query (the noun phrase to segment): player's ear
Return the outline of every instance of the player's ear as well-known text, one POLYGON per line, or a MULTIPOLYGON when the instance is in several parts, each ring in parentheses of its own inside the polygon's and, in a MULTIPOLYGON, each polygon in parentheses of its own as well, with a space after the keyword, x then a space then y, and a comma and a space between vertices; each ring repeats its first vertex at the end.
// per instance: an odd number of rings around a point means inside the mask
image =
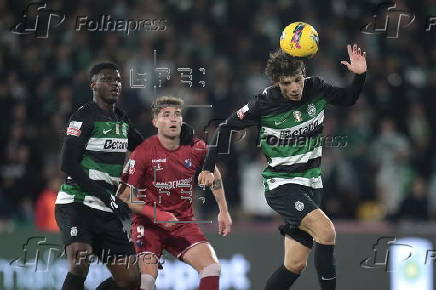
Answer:
POLYGON ((154 115, 152 121, 153 126, 156 128, 157 128, 157 122, 156 115, 154 115))

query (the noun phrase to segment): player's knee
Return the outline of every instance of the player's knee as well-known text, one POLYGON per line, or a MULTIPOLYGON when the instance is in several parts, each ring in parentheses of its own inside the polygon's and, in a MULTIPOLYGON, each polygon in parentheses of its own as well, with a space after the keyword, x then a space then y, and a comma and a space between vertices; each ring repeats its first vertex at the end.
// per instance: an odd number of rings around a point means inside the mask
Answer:
POLYGON ((305 260, 288 260, 290 261, 285 261, 284 265, 287 270, 297 274, 300 274, 307 266, 307 261, 305 260))
POLYGON ((212 276, 220 276, 221 272, 221 265, 218 263, 213 263, 206 266, 201 270, 199 272, 201 278, 212 276))
POLYGON ((70 272, 77 275, 84 277, 86 276, 89 270, 89 262, 88 257, 91 253, 89 248, 85 246, 78 245, 74 245, 69 249, 69 253, 68 257, 70 262, 70 272))
POLYGON ((333 224, 329 219, 325 224, 318 232, 317 242, 323 244, 334 244, 336 240, 336 233, 335 228, 333 224))
POLYGON ((158 273, 159 262, 159 258, 156 255, 148 253, 140 255, 139 265, 140 271, 142 274, 146 274, 151 276, 155 279, 157 279, 158 273))

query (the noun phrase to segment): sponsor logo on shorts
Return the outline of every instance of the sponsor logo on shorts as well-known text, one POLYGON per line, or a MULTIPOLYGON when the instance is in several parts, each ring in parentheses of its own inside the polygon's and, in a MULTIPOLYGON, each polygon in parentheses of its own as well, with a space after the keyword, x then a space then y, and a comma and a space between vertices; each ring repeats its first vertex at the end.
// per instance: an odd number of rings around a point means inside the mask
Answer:
POLYGON ((74 227, 71 227, 70 234, 70 236, 75 237, 73 236, 77 236, 78 232, 78 230, 76 226, 72 226, 74 227))
POLYGON ((299 211, 302 211, 304 208, 304 203, 300 201, 296 201, 294 205, 295 205, 295 209, 299 211))

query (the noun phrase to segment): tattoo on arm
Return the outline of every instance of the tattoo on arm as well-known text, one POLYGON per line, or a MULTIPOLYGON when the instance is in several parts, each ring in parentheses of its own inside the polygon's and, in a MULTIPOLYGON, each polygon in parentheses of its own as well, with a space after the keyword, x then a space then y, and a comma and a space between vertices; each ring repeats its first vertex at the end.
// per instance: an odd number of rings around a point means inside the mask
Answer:
POLYGON ((220 179, 215 179, 211 188, 213 190, 223 189, 222 188, 222 180, 220 179))

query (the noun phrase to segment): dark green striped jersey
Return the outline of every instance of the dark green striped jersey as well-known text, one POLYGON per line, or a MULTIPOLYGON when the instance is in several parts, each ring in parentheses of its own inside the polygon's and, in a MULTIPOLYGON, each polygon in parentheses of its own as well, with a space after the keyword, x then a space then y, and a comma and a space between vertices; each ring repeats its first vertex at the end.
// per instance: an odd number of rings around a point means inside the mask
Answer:
POLYGON ((272 86, 267 88, 260 94, 251 99, 248 103, 232 115, 220 126, 216 143, 210 147, 205 163, 204 170, 211 171, 215 163, 216 154, 229 152, 231 130, 236 130, 253 126, 257 126, 259 130, 259 144, 267 160, 268 164, 262 174, 264 181, 265 190, 271 190, 281 185, 289 183, 299 184, 313 188, 322 188, 321 171, 320 166, 324 139, 322 135, 325 113, 325 109, 328 104, 345 106, 354 104, 363 86, 365 74, 355 76, 352 85, 346 88, 335 87, 326 83, 317 77, 306 78, 301 101, 288 100, 283 97, 278 86, 272 86))
POLYGON ((112 112, 103 111, 95 102, 90 102, 77 110, 70 118, 64 141, 63 154, 63 167, 72 168, 64 171, 71 175, 67 177, 66 181, 61 187, 57 197, 56 204, 62 204, 76 202, 80 202, 90 207, 105 211, 112 212, 109 208, 90 191, 105 191, 115 193, 121 174, 127 151, 132 151, 144 138, 133 128, 124 112, 117 108, 112 112), (75 155, 74 159, 71 155, 75 155))

